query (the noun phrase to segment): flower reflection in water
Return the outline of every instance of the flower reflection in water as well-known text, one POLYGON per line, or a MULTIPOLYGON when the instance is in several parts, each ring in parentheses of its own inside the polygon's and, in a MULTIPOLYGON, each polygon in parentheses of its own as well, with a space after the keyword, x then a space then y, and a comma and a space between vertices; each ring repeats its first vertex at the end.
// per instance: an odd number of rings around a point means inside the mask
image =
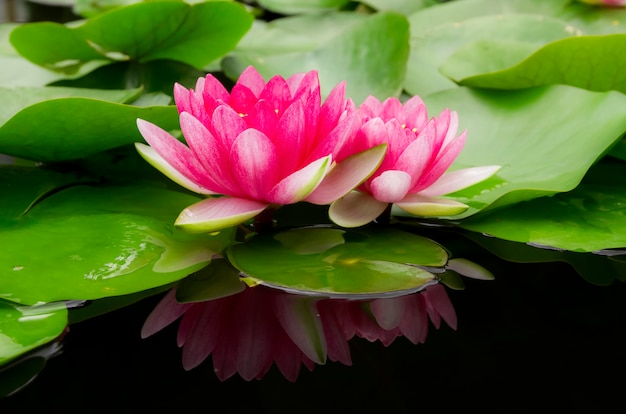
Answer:
POLYGON ((404 336, 414 344, 425 342, 428 329, 428 318, 437 329, 443 320, 455 330, 457 323, 456 314, 443 286, 435 283, 419 293, 397 297, 365 300, 323 299, 296 295, 262 286, 246 287, 242 292, 210 301, 191 303, 177 303, 175 288, 167 294, 148 317, 142 330, 142 337, 149 337, 181 317, 177 338, 178 346, 183 348, 183 367, 188 370, 198 366, 212 353, 214 370, 219 380, 225 380, 236 373, 246 380, 261 379, 274 363, 289 381, 296 381, 302 364, 312 371, 316 363, 324 364, 327 359, 348 365, 352 363, 348 341, 356 336, 372 342, 378 340, 387 347, 399 336, 404 336))

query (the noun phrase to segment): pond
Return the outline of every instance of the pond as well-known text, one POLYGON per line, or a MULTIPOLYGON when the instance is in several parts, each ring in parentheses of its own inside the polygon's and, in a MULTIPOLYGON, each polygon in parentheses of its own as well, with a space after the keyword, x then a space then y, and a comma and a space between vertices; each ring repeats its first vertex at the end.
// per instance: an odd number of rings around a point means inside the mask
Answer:
POLYGON ((189 1, 6 1, 0 15, 0 409, 1 413, 220 410, 276 413, 453 411, 524 412, 550 407, 560 411, 621 412, 626 342, 626 145, 626 79, 616 70, 626 65, 626 8, 605 1, 479 0, 435 1, 329 0, 189 1))

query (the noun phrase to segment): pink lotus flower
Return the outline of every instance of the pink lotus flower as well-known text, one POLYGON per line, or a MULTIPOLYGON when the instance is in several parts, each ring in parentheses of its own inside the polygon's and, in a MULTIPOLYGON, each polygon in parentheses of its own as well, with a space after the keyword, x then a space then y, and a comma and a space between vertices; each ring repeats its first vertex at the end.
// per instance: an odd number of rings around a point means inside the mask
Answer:
POLYGON ((345 86, 342 82, 332 90, 323 105, 316 71, 295 75, 286 80, 278 75, 266 82, 252 66, 243 72, 230 93, 211 75, 199 79, 194 91, 177 84, 173 92, 180 117, 180 124, 187 146, 162 129, 144 120, 137 120, 139 130, 150 146, 140 143, 135 146, 146 160, 174 181, 192 191, 206 195, 221 195, 225 197, 210 197, 187 208, 178 217, 176 224, 192 232, 210 232, 240 224, 268 208, 306 200, 318 204, 327 204, 344 195, 365 180, 380 164, 386 149, 384 145, 373 148, 362 148, 363 152, 356 154, 348 149, 361 124, 353 103, 345 98, 345 86))
POLYGON ((421 293, 395 298, 360 301, 321 299, 299 296, 260 286, 246 288, 243 292, 210 301, 180 304, 175 301, 175 288, 167 294, 148 317, 142 330, 142 337, 149 337, 182 316, 178 331, 177 343, 183 350, 183 367, 188 370, 197 366, 212 354, 214 371, 221 381, 237 373, 246 380, 259 379, 265 375, 274 363, 288 380, 296 381, 302 364, 311 371, 316 364, 324 364, 327 358, 348 365, 352 364, 348 341, 355 335, 371 341, 380 340, 386 347, 400 336, 405 336, 415 344, 425 341, 428 327, 428 315, 437 329, 442 318, 456 330, 456 315, 443 286, 434 284, 421 293))
POLYGON ((500 166, 491 166, 468 168, 445 173, 463 148, 466 137, 465 131, 457 137, 458 115, 446 109, 437 117, 429 120, 425 105, 419 97, 415 96, 402 105, 397 98, 390 98, 382 103, 374 97, 368 97, 358 110, 364 113, 367 120, 362 126, 352 150, 357 150, 359 145, 365 148, 387 143, 388 147, 386 156, 379 168, 355 191, 332 203, 329 213, 334 222, 345 227, 356 227, 366 224, 375 219, 392 203, 411 214, 422 216, 445 216, 458 214, 468 209, 467 205, 440 196, 462 189, 482 181, 496 173, 500 166))

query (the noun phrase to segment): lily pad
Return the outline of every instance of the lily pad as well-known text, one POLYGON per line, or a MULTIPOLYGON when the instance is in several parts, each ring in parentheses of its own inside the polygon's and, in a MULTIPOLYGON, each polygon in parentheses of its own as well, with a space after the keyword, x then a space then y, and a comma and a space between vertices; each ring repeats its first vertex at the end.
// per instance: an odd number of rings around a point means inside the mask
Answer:
POLYGON ((491 48, 485 48, 483 44, 472 44, 457 51, 440 68, 443 73, 462 85, 484 88, 507 89, 515 89, 552 84, 565 84, 596 91, 617 90, 626 93, 626 74, 622 69, 626 64, 626 34, 614 34, 603 36, 579 36, 555 41, 541 48, 526 59, 514 63, 514 65, 496 70, 490 62, 502 54, 503 50, 510 49, 510 45, 505 44, 491 43, 491 48))
POLYGON ((136 119, 140 118, 157 123, 165 129, 175 129, 179 127, 176 106, 140 107, 84 98, 64 98, 44 101, 27 107, 15 115, 0 127, 0 152, 27 159, 49 162, 70 160, 79 158, 142 140, 136 126, 136 119))
POLYGON ((266 78, 279 74, 285 77, 305 71, 318 70, 323 94, 327 95, 335 85, 343 81, 347 83, 347 95, 360 104, 368 95, 375 95, 381 99, 400 94, 404 80, 409 49, 409 30, 406 18, 398 13, 384 12, 367 16, 354 13, 332 13, 320 15, 307 15, 280 19, 267 23, 258 23, 242 40, 233 53, 223 60, 224 71, 232 78, 236 78, 247 66, 252 65, 266 78))
MULTIPOLYGON (((48 196, 31 206, 26 213, 4 219, 0 226, 0 233, 5 244, 0 254, 0 298, 23 304, 33 304, 70 299, 93 299, 128 294, 164 285, 180 279, 206 266, 214 254, 221 251, 232 239, 232 233, 225 231, 218 235, 190 235, 172 226, 175 218, 184 207, 197 201, 197 197, 179 192, 144 186, 113 186, 95 187, 82 185, 66 188, 48 196)), ((7 210, 19 212, 21 207, 7 210)))
MULTIPOLYGON (((457 86, 455 82, 448 77, 446 73, 441 73, 440 68, 448 59, 465 46, 475 44, 482 45, 481 41, 495 39, 506 44, 509 48, 498 49, 498 53, 491 53, 489 61, 482 63, 486 70, 493 70, 493 67, 502 68, 518 62, 549 42, 576 35, 576 31, 565 21, 541 15, 527 14, 506 14, 504 15, 490 15, 474 17, 462 20, 450 17, 450 21, 427 30, 420 27, 414 29, 416 15, 411 15, 411 48, 405 89, 412 94, 423 95, 457 86)), ((436 9, 436 6, 425 10, 436 9)), ((475 49, 482 50, 477 45, 475 49)), ((451 62, 450 67, 455 68, 451 62)))
POLYGON ((112 62, 122 60, 134 60, 143 62, 160 59, 170 59, 186 63, 199 69, 230 51, 250 27, 253 17, 243 6, 235 2, 223 1, 205 2, 193 5, 177 1, 160 1, 156 2, 144 2, 114 9, 91 18, 81 25, 74 27, 48 22, 31 23, 22 25, 13 31, 10 38, 12 44, 21 55, 39 65, 69 74, 76 72, 85 64, 94 61, 112 62))
POLYGON ((517 204, 481 217, 474 217, 459 223, 464 229, 487 234, 501 239, 579 252, 589 252, 626 247, 626 190, 624 183, 626 176, 626 166, 623 162, 604 160, 589 171, 583 182, 577 188, 570 192, 517 204))
POLYGON ((261 284, 291 292, 316 296, 358 298, 393 297, 420 290, 436 282, 434 274, 423 268, 441 268, 446 264, 448 257, 446 250, 432 240, 399 230, 375 228, 371 229, 351 230, 323 227, 312 227, 289 230, 270 235, 257 235, 244 243, 233 245, 227 249, 227 255, 232 264, 243 273, 248 284, 261 284))
POLYGON ((0 365, 3 365, 21 355, 53 340, 63 333, 67 325, 67 309, 63 303, 51 304, 33 307, 16 305, 0 300, 0 365))
POLYGON ((465 88, 456 88, 431 95, 424 98, 430 113, 437 113, 447 107, 458 112, 461 130, 467 129, 468 135, 466 145, 455 162, 453 168, 487 165, 502 165, 496 176, 469 188, 452 194, 453 198, 470 206, 468 210, 455 218, 468 217, 486 208, 500 207, 543 196, 572 190, 578 185, 589 168, 604 155, 626 130, 626 96, 618 92, 592 92, 568 86, 554 85, 553 86, 514 91, 476 90, 465 88))
POLYGON ((335 10, 346 5, 350 0, 258 0, 259 5, 268 10, 278 13, 287 14, 310 13, 320 13, 335 10))

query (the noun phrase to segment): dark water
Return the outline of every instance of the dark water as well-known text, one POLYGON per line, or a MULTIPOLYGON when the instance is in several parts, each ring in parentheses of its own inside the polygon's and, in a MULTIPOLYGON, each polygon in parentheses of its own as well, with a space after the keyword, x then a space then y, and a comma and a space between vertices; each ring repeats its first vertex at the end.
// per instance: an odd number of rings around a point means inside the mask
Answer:
POLYGON ((222 383, 213 375, 210 361, 187 373, 182 369, 173 326, 147 339, 139 339, 139 332, 143 321, 159 298, 155 297, 98 318, 72 325, 62 354, 52 359, 37 379, 17 395, 0 400, 0 413, 78 412, 82 413, 107 412, 124 413, 147 412, 212 412, 217 411, 266 413, 379 412, 408 413, 475 409, 484 412, 532 412, 553 409, 563 412, 624 412, 626 300, 626 286, 621 284, 605 287, 591 285, 575 274, 566 263, 512 264, 491 257, 490 264, 482 263, 497 276, 495 281, 468 281, 464 291, 451 291, 450 295, 458 314, 459 326, 456 332, 444 325, 439 331, 431 330, 425 344, 413 345, 404 339, 398 340, 388 348, 359 339, 352 341, 353 367, 332 363, 316 367, 312 373, 304 369, 296 383, 286 382, 274 367, 262 381, 245 382, 236 376, 222 383))

